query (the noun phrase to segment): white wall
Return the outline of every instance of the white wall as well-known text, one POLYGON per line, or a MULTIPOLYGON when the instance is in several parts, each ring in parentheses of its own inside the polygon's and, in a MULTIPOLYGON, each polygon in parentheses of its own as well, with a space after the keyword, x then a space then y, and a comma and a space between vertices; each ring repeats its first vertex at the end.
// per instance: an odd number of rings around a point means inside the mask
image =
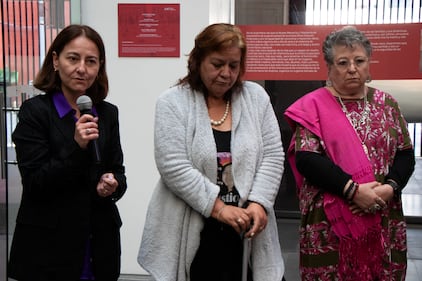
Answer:
POLYGON ((180 78, 186 74, 187 56, 193 46, 194 38, 209 22, 209 4, 208 0, 150 1, 85 0, 81 2, 81 22, 91 26, 101 34, 106 47, 106 64, 110 85, 110 92, 107 100, 117 105, 120 110, 120 129, 122 145, 124 153, 128 184, 128 190, 124 197, 118 203, 123 221, 122 233, 122 274, 143 274, 147 273, 137 264, 137 255, 143 228, 147 205, 158 177, 153 156, 153 122, 155 102, 156 98, 161 92, 175 83, 180 78), (179 58, 118 58, 118 32, 117 9, 119 3, 180 3, 180 31, 181 53, 179 58))

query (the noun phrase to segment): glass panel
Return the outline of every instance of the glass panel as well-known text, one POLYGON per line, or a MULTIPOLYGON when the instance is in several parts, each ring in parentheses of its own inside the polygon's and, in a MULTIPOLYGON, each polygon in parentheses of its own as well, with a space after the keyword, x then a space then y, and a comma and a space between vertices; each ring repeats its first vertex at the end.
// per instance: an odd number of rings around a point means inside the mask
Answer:
POLYGON ((234 0, 212 0, 214 1, 209 1, 209 22, 210 24, 214 23, 218 23, 222 22, 227 23, 232 23, 234 22, 233 18, 233 14, 234 0))
POLYGON ((257 25, 260 24, 287 24, 289 20, 288 14, 289 0, 235 0, 235 23, 240 25, 251 24, 257 25))

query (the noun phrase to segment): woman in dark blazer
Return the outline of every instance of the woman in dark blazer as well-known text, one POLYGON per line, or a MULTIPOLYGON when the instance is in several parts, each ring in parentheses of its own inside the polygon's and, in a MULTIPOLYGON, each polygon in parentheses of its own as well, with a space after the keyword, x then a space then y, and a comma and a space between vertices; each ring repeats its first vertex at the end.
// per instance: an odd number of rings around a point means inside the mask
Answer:
POLYGON ((34 97, 24 102, 20 109, 18 117, 19 121, 12 136, 15 144, 19 169, 22 177, 23 192, 12 243, 8 268, 8 276, 21 281, 86 280, 117 280, 120 273, 120 228, 122 224, 116 203, 124 194, 127 187, 119 131, 118 108, 104 100, 108 92, 108 80, 105 68, 105 54, 104 45, 99 34, 90 27, 82 25, 70 25, 59 33, 50 48, 42 67, 35 80, 34 86, 46 93, 34 97), (92 114, 81 114, 76 100, 83 95, 88 96, 92 101, 92 114), (96 161, 92 151, 94 141, 99 149, 100 162, 96 161))

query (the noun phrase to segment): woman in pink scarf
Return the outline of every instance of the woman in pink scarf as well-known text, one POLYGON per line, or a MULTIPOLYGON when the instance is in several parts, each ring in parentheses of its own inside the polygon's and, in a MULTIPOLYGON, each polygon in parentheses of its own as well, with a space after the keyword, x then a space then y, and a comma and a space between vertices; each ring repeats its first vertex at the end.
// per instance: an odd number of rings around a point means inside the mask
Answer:
POLYGON ((300 271, 302 280, 357 280, 362 281, 405 280, 406 270, 406 226, 403 215, 401 201, 401 191, 405 186, 413 172, 415 163, 414 154, 406 123, 394 98, 383 91, 369 87, 365 83, 370 81, 369 63, 372 51, 371 44, 362 32, 353 27, 346 27, 328 35, 323 45, 324 58, 328 68, 328 78, 326 86, 309 93, 295 102, 286 110, 285 115, 294 132, 288 153, 289 161, 295 174, 300 202, 301 219, 300 236, 300 271))

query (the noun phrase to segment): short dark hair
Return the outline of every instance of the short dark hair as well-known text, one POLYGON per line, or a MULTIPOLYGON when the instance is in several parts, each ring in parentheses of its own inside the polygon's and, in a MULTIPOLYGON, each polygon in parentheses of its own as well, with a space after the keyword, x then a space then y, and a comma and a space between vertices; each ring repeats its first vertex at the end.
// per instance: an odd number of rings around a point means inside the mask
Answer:
POLYGON ((85 25, 72 24, 64 28, 56 37, 52 43, 44 60, 43 64, 34 81, 34 86, 47 94, 52 92, 61 91, 61 80, 58 73, 54 70, 53 59, 53 55, 54 51, 58 56, 66 45, 74 39, 78 37, 83 36, 94 42, 99 51, 100 68, 97 77, 92 86, 88 89, 86 94, 91 97, 94 104, 105 99, 108 93, 108 79, 106 71, 106 64, 105 49, 103 41, 99 33, 89 26, 85 25))
POLYGON ((333 47, 338 46, 342 46, 353 47, 354 45, 358 45, 362 46, 365 50, 368 57, 371 57, 372 53, 372 47, 370 42, 364 34, 363 32, 359 31, 356 27, 350 26, 346 26, 341 29, 333 32, 326 36, 325 40, 323 43, 322 50, 324 55, 324 59, 327 65, 333 65, 334 61, 333 47))
POLYGON ((189 84, 192 89, 204 92, 206 92, 205 86, 202 81, 200 75, 200 65, 206 56, 213 52, 222 50, 234 46, 239 48, 241 52, 240 68, 240 72, 236 82, 231 89, 234 90, 240 88, 242 84, 242 77, 245 72, 246 56, 246 41, 240 29, 235 25, 224 23, 217 23, 208 26, 200 33, 195 37, 195 44, 189 55, 188 64, 188 74, 183 78, 179 80, 179 84, 189 84))

